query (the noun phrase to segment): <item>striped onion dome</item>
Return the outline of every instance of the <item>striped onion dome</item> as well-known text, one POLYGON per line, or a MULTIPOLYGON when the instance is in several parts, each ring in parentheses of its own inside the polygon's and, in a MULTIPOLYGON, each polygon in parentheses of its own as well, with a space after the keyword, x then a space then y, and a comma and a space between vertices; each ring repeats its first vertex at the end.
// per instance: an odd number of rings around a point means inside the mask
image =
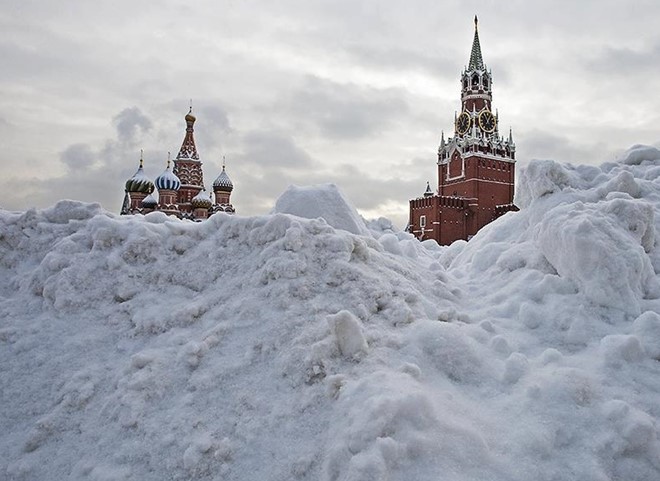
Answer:
POLYGON ((208 209, 212 206, 212 202, 208 194, 205 189, 199 192, 196 196, 192 198, 191 202, 192 208, 204 208, 208 209))
POLYGON ((158 203, 156 198, 155 198, 153 194, 150 194, 142 200, 142 206, 146 208, 152 208, 152 209, 156 207, 158 203))
POLYGON ((168 160, 166 169, 161 175, 157 177, 155 181, 156 187, 160 190, 173 190, 178 191, 181 185, 180 179, 173 173, 170 167, 170 160, 168 156, 168 160))
POLYGON ((148 178, 144 172, 143 165, 143 160, 141 155, 139 167, 135 174, 131 178, 126 181, 125 186, 125 190, 130 193, 131 192, 139 192, 149 194, 154 191, 154 183, 148 178))
POLYGON ((222 171, 218 177, 215 180, 213 184, 214 190, 217 190, 227 192, 231 192, 233 189, 233 184, 225 170, 225 166, 223 165, 222 171))

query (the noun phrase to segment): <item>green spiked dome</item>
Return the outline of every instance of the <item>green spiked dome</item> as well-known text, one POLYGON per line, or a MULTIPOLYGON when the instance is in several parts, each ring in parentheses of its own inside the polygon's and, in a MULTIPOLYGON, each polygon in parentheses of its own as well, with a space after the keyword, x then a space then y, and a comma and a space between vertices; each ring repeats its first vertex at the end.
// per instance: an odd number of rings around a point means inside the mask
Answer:
POLYGON ((212 206, 212 202, 206 190, 201 190, 196 196, 192 198, 191 202, 192 208, 203 208, 208 209, 212 206))
POLYGON ((135 174, 131 178, 126 181, 125 188, 126 192, 139 192, 147 194, 151 194, 154 190, 155 187, 153 182, 148 178, 144 172, 143 165, 143 159, 141 154, 139 167, 135 174))

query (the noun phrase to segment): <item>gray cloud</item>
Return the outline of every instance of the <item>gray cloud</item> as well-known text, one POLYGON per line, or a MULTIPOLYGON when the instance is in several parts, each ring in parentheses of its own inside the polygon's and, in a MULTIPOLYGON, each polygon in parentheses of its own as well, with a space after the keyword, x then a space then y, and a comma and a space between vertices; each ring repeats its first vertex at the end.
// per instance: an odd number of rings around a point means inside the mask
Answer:
POLYGON ((217 104, 212 104, 210 105, 205 105, 201 110, 204 120, 207 125, 207 129, 221 134, 225 134, 232 131, 228 114, 225 108, 217 104))
POLYGON ((74 170, 78 171, 82 170, 86 170, 95 163, 97 155, 88 144, 79 143, 68 146, 60 155, 60 160, 68 166, 70 170, 74 170))
POLYGON ((589 59, 587 64, 589 68, 597 72, 608 76, 613 75, 619 77, 646 77, 646 82, 653 82, 646 76, 651 75, 657 75, 660 62, 660 42, 655 44, 648 44, 640 49, 635 49, 627 47, 606 47, 603 51, 589 59))
POLYGON ((310 155, 302 149, 296 145, 292 137, 283 132, 273 131, 251 131, 246 134, 244 138, 244 153, 240 157, 241 163, 253 167, 257 167, 260 169, 274 169, 278 170, 287 169, 299 169, 310 168, 314 163, 310 155))
POLYGON ((396 45, 384 45, 380 43, 372 45, 366 45, 362 43, 355 43, 346 47, 346 52, 352 60, 363 66, 400 74, 402 72, 420 72, 431 75, 436 78, 451 81, 455 80, 456 74, 464 66, 461 58, 448 56, 446 52, 419 51, 414 45, 406 48, 396 45))
POLYGON ((553 159, 561 162, 597 164, 608 160, 608 149, 606 144, 602 141, 594 142, 584 140, 581 142, 576 141, 568 137, 535 129, 525 132, 517 141, 518 159, 523 161, 531 159, 553 159), (522 157, 520 154, 521 150, 523 153, 522 157))
POLYGON ((307 76, 288 98, 276 104, 273 112, 285 110, 296 128, 331 139, 344 140, 355 140, 379 133, 388 128, 391 124, 409 113, 409 108, 406 102, 404 92, 393 88, 379 89, 335 82, 313 76, 307 76))
POLYGON ((147 116, 143 114, 139 108, 135 107, 131 107, 123 110, 114 117, 113 121, 115 124, 118 136, 118 140, 121 142, 132 144, 142 135, 150 130, 153 126, 152 122, 147 116))

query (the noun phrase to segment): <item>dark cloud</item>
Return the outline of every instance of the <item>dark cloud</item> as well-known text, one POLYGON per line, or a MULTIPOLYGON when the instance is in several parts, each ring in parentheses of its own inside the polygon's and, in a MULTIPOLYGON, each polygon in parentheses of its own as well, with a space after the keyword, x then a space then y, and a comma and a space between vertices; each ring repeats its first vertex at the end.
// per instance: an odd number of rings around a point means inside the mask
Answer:
POLYGON ((634 49, 626 47, 607 47, 597 55, 589 60, 587 65, 591 69, 596 72, 610 76, 639 77, 646 77, 648 83, 656 84, 647 76, 651 74, 655 77, 658 73, 658 66, 660 63, 660 42, 652 45, 647 45, 643 48, 639 49, 634 49))
POLYGON ((128 144, 134 144, 139 137, 149 131, 153 125, 152 121, 136 107, 131 107, 123 110, 114 117, 113 121, 115 124, 119 141, 128 144))
POLYGON ((228 114, 226 110, 223 106, 216 104, 202 106, 201 113, 204 120, 206 128, 209 131, 215 132, 219 134, 225 134, 231 132, 232 129, 230 123, 228 114))
POLYGON ((318 134, 332 139, 345 140, 355 140, 380 133, 409 113, 409 108, 402 90, 392 88, 382 89, 335 82, 309 75, 285 101, 277 104, 276 110, 286 109, 288 115, 301 129, 309 130, 310 126, 315 126, 318 134))
POLYGON ((299 169, 310 168, 314 163, 310 155, 305 151, 297 146, 293 138, 284 132, 278 131, 253 131, 246 134, 243 141, 244 149, 243 153, 240 157, 241 164, 266 170, 271 169, 299 169))
POLYGON ((68 146, 60 155, 60 160, 67 165, 70 170, 74 170, 79 172, 86 170, 96 162, 97 155, 88 144, 79 143, 68 146))
POLYGON ((209 154, 218 148, 224 152, 228 137, 233 133, 228 113, 225 107, 221 103, 204 104, 200 109, 195 111, 198 120, 196 124, 196 140, 199 152, 202 159, 209 159, 209 154))

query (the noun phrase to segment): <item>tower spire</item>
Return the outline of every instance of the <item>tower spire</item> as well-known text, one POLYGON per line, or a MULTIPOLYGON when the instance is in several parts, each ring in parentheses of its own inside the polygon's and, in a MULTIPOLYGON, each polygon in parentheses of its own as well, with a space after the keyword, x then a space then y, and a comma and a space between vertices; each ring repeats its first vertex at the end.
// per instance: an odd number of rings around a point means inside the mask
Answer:
POLYGON ((193 132, 194 134, 194 125, 196 118, 192 113, 192 98, 191 101, 189 112, 185 117, 186 125, 186 132, 180 150, 176 157, 176 160, 199 160, 199 156, 196 147, 193 132))
POLYGON ((475 14, 474 22, 475 26, 475 30, 471 53, 468 68, 468 70, 484 70, 484 65, 480 45, 479 37, 478 32, 478 19, 475 14))

